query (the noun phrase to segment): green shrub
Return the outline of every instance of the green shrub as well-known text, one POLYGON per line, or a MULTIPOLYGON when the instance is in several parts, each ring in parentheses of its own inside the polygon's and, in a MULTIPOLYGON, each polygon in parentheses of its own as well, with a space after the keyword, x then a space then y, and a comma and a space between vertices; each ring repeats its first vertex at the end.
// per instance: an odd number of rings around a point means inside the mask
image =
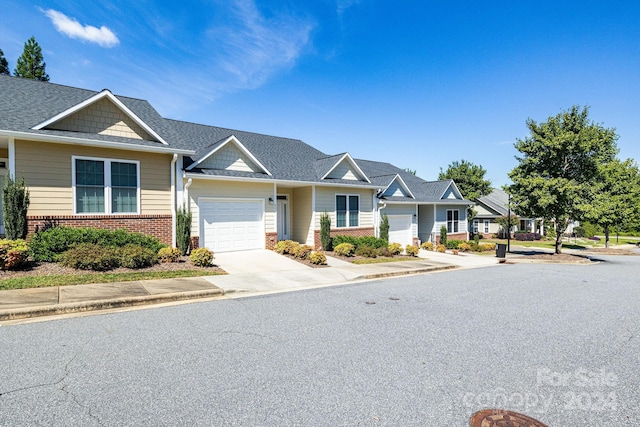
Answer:
POLYGON ((342 243, 349 243, 353 245, 356 249, 360 246, 370 246, 376 248, 384 247, 388 245, 388 242, 382 239, 371 236, 356 237, 343 235, 335 235, 332 240, 333 247, 335 247, 342 243))
POLYGON ((392 257, 395 255, 390 251, 389 247, 383 247, 377 249, 378 253, 378 256, 387 257, 392 257))
POLYGON ((446 241, 445 245, 447 248, 448 249, 457 249, 461 243, 465 243, 464 242, 463 240, 458 240, 452 239, 446 241))
POLYGON ((110 270, 119 266, 121 262, 121 254, 119 248, 111 246, 103 246, 92 243, 82 243, 59 255, 59 262, 64 266, 84 270, 103 271, 110 270))
POLYGON ((7 174, 4 185, 2 189, 2 200, 3 218, 5 229, 5 234, 7 238, 12 240, 19 239, 25 239, 28 231, 27 220, 27 212, 30 201, 29 192, 25 185, 24 177, 20 181, 12 179, 11 174, 7 174))
POLYGON ((433 243, 431 242, 425 242, 421 244, 421 249, 427 250, 429 251, 433 251, 434 247, 433 243))
POLYGON ((158 251, 158 260, 162 263, 173 263, 178 261, 181 255, 181 250, 177 248, 166 247, 162 248, 158 251))
POLYGON ((388 217, 387 215, 383 213, 381 217, 380 226, 380 238, 388 243, 389 235, 389 224, 388 217))
POLYGON ((327 264, 327 260, 326 256, 323 252, 317 251, 315 251, 309 255, 308 259, 312 264, 319 265, 325 265, 327 264))
POLYGON ((320 216, 320 238, 322 246, 324 250, 331 250, 331 243, 332 245, 330 234, 331 220, 326 211, 320 216))
POLYGON ((120 263, 121 266, 126 268, 135 269, 150 267, 158 262, 158 257, 156 253, 149 249, 133 244, 128 244, 119 249, 121 258, 120 263))
POLYGON ((198 248, 191 251, 189 258, 192 263, 196 266, 202 267, 206 267, 210 266, 214 257, 214 253, 207 248, 198 248))
POLYGON ((275 246, 274 249, 277 253, 285 255, 290 254, 292 254, 296 247, 300 245, 299 243, 291 240, 281 240, 283 241, 278 241, 275 246))
POLYGON ((492 243, 483 243, 478 246, 479 247, 479 251, 485 252, 486 251, 491 251, 495 250, 496 245, 492 243))
POLYGON ((355 247, 357 247, 357 238, 352 236, 342 235, 337 235, 332 238, 332 244, 334 248, 343 243, 347 243, 351 244, 355 247))
POLYGON ((440 244, 445 245, 446 247, 447 241, 447 227, 446 225, 442 225, 440 231, 440 244))
POLYGON ((299 259, 306 260, 314 249, 311 246, 307 245, 302 245, 298 244, 293 250, 291 253, 293 255, 297 258, 299 259))
POLYGON ((347 243, 342 243, 334 247, 334 251, 337 255, 349 257, 353 256, 355 252, 355 247, 353 244, 347 243))
POLYGON ((408 245, 405 247, 405 251, 408 256, 413 256, 413 257, 417 256, 419 251, 419 247, 415 245, 408 245))
POLYGON ((471 250, 471 247, 469 243, 464 242, 460 244, 459 244, 457 248, 459 250, 463 252, 467 252, 471 250))
POLYGON ((398 243, 392 243, 387 246, 392 255, 399 255, 402 251, 402 246, 398 243))
POLYGON ((362 245, 357 248, 354 255, 370 258, 376 258, 377 256, 377 248, 370 246, 362 245))
POLYGON ((113 231, 112 230, 89 227, 83 228, 79 228, 64 226, 56 226, 45 230, 36 232, 31 238, 29 242, 30 255, 37 261, 57 261, 60 255, 79 244, 88 243, 104 246, 123 247, 128 244, 132 244, 144 247, 157 254, 161 248, 167 246, 160 242, 157 238, 139 233, 135 233, 120 229, 113 231))
POLYGON ((176 214, 176 243, 181 255, 187 255, 190 248, 191 242, 191 235, 192 213, 186 211, 185 207, 181 207, 176 214))
POLYGON ((26 242, 21 239, 14 240, 2 239, 0 242, 0 270, 18 270, 26 264, 28 257, 28 248, 26 242))
POLYGON ((446 251, 446 246, 442 244, 438 244, 436 247, 436 252, 443 253, 447 252, 446 251))

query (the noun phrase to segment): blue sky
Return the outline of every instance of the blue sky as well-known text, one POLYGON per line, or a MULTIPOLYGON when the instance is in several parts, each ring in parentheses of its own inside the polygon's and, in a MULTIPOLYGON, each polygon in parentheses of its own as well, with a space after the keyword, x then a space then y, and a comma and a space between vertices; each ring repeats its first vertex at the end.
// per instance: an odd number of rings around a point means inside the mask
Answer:
POLYGON ((617 129, 621 157, 640 158, 640 4, 628 1, 425 1, 403 2, 368 0, 268 1, 253 0, 109 1, 62 0, 36 2, 1 0, 0 45, 12 71, 26 41, 32 34, 42 47, 51 82, 97 90, 107 88, 117 94, 147 99, 165 117, 304 140, 329 155, 349 151, 354 157, 390 162, 400 167, 415 169, 422 178, 433 179, 453 161, 463 159, 482 165, 495 186, 507 183, 507 172, 516 165, 514 141, 527 135, 526 119, 541 121, 573 105, 589 105, 593 121, 617 129))

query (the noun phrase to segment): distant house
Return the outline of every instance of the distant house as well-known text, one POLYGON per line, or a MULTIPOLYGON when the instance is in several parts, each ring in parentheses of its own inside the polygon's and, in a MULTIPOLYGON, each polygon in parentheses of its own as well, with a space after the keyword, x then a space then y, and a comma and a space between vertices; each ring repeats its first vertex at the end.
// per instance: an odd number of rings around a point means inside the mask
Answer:
MULTIPOLYGON (((192 245, 207 247, 217 252, 272 248, 278 240, 290 239, 320 248, 320 217, 325 212, 331 217, 331 235, 378 236, 381 214, 389 215, 390 241, 406 244, 438 240, 441 226, 445 226, 452 239, 468 239, 467 207, 473 203, 464 199, 453 181, 426 181, 388 163, 353 158, 348 152, 333 155, 324 153, 302 141, 168 119, 161 116, 148 101, 113 94, 106 89, 99 92, 9 76, 0 76, 0 182, 7 173, 25 180, 31 195, 28 217, 29 232, 50 224, 126 229, 156 236, 164 242, 176 246, 176 209, 184 207, 192 212, 192 245)), ((372 152, 371 157, 385 154, 372 152)))
MULTIPOLYGON (((475 200, 475 204, 473 208, 477 213, 470 223, 470 233, 479 233, 484 237, 489 238, 500 232, 501 227, 496 220, 500 217, 506 217, 508 214, 508 209, 509 195, 503 190, 494 188, 490 194, 481 197, 475 200)), ((512 226, 512 232, 521 231, 537 232, 544 235, 542 223, 531 218, 518 217, 518 219, 512 226)), ((512 209, 511 214, 516 215, 512 209)))

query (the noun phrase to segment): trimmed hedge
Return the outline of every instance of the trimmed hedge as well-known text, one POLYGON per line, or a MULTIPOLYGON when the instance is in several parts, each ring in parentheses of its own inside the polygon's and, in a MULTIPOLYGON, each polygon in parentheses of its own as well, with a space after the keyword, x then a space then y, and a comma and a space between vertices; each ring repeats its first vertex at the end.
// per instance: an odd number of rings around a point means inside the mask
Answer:
POLYGON ((59 262, 64 266, 77 269, 99 271, 105 271, 120 267, 135 269, 149 267, 157 263, 158 259, 157 254, 149 249, 136 245, 128 244, 123 247, 107 246, 91 243, 81 243, 70 249, 59 256, 59 262))
POLYGON ((166 246, 157 238, 139 233, 129 232, 123 229, 112 230, 89 227, 78 228, 65 226, 56 226, 36 233, 30 238, 29 245, 30 254, 35 261, 57 262, 61 254, 78 245, 83 243, 114 247, 122 247, 131 244, 146 248, 157 254, 160 249, 166 246))
POLYGON ((349 243, 353 245, 356 249, 361 246, 367 246, 371 247, 376 248, 386 247, 388 245, 387 241, 382 239, 371 236, 356 237, 344 235, 336 235, 332 240, 332 244, 334 248, 342 243, 349 243))
POLYGON ((446 241, 445 245, 447 249, 456 249, 458 248, 460 244, 464 243, 466 242, 462 240, 458 240, 452 239, 446 241))
POLYGON ((514 235, 514 239, 520 241, 529 241, 540 240, 542 236, 538 233, 520 232, 516 232, 514 235))

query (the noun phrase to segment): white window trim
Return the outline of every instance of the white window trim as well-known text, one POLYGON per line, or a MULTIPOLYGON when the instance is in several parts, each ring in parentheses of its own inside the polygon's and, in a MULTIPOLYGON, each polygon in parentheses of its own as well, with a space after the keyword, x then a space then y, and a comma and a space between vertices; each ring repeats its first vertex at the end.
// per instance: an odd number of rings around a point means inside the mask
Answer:
POLYGON ((488 220, 484 220, 484 233, 489 233, 490 231, 490 221, 488 220))
POLYGON ((475 219, 474 221, 473 219, 473 231, 474 233, 478 233, 479 231, 479 220, 475 219))
POLYGON ((90 216, 99 215, 109 215, 118 216, 135 215, 140 214, 141 199, 140 172, 140 161, 123 159, 107 158, 80 156, 72 156, 72 195, 73 211, 74 215, 90 216), (80 160, 103 161, 105 169, 104 172, 105 181, 104 185, 105 197, 105 212, 77 213, 76 194, 76 160, 80 160), (136 198, 137 203, 136 212, 119 212, 113 213, 111 197, 112 190, 111 183, 111 162, 136 164, 137 191, 136 198))
POLYGON ((360 200, 360 194, 350 194, 336 193, 334 198, 336 221, 336 228, 342 229, 360 227, 361 222, 360 219, 360 209, 361 205, 360 200), (338 212, 337 205, 337 196, 346 196, 346 225, 343 227, 338 226, 337 216, 338 212), (349 208, 349 197, 354 196, 358 198, 358 208, 357 215, 358 225, 354 227, 349 225, 350 223, 351 214, 349 208))
POLYGON ((459 209, 447 209, 446 216, 446 220, 447 232, 450 233, 459 233, 460 231, 460 214, 459 209), (451 212, 457 212, 458 214, 458 218, 459 219, 455 220, 455 215, 452 214, 452 226, 450 231, 449 228, 449 219, 448 221, 449 216, 448 213, 451 212), (454 225, 457 221, 458 225, 458 231, 455 231, 455 229, 454 225))

